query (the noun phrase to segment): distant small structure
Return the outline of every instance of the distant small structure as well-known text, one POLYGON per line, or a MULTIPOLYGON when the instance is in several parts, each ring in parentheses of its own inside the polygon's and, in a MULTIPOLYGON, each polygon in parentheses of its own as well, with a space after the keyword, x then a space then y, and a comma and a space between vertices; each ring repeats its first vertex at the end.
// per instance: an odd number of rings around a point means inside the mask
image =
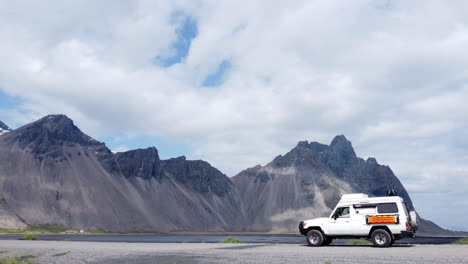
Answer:
POLYGON ((398 196, 396 190, 392 189, 390 189, 389 191, 388 189, 387 196, 398 196))
POLYGON ((78 231, 76 230, 67 230, 61 233, 62 234, 78 234, 78 231))

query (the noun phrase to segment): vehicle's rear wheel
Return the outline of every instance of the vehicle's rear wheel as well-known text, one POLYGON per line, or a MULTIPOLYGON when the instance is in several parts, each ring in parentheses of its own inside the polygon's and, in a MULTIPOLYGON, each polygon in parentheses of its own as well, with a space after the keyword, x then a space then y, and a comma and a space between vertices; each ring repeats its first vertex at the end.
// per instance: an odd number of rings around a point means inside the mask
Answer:
POLYGON ((387 247, 391 245, 392 241, 391 235, 386 230, 382 229, 378 229, 374 231, 373 231, 371 236, 371 240, 375 247, 387 247))
POLYGON ((331 238, 325 238, 322 244, 323 246, 327 246, 331 244, 333 239, 331 238))
POLYGON ((318 230, 313 229, 308 232, 306 236, 307 242, 309 246, 318 247, 322 245, 324 241, 324 237, 322 233, 318 230))

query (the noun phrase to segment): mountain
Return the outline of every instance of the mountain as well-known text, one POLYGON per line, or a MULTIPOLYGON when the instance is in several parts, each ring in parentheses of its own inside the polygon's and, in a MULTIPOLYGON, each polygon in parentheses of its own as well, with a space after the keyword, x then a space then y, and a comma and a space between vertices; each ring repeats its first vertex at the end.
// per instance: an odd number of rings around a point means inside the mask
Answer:
POLYGON ((11 130, 6 124, 1 121, 0 122, 0 135, 4 134, 5 133, 10 132, 11 130))
MULTIPOLYGON (((278 156, 265 166, 258 166, 245 170, 234 176, 233 180, 241 195, 247 218, 246 228, 253 231, 296 231, 298 219, 308 219, 323 216, 328 216, 342 195, 346 193, 366 193, 372 196, 385 196, 389 189, 396 190, 397 194, 405 199, 409 210, 415 210, 412 201, 404 187, 389 167, 378 164, 374 158, 363 159, 356 156, 351 143, 342 135, 334 138, 329 146, 315 142, 301 141, 290 151, 283 156, 278 156)), ((446 233, 448 232, 429 221, 421 219, 421 231, 427 233, 446 233)))
MULTIPOLYGON (((13 212, 15 211, 6 203, 6 199, 4 198, 2 193, 0 193, 0 228, 5 228, 9 229, 16 228, 23 228, 27 226, 21 218, 13 212)), ((11 130, 6 124, 1 121, 0 122, 0 135, 8 133, 6 132, 11 132, 11 130)))
MULTIPOLYGON (((328 215, 344 193, 362 192, 374 196, 386 195, 387 190, 393 189, 405 199, 410 210, 414 208, 408 193, 389 167, 378 164, 374 158, 363 159, 356 156, 351 143, 343 136, 336 136, 329 146, 315 142, 301 141, 288 153, 276 157, 268 164, 246 169, 231 179, 204 160, 187 160, 184 156, 165 160, 161 160, 157 149, 153 147, 113 153, 102 143, 85 134, 66 115, 50 115, 12 131, 1 122, 1 129, 8 132, 0 135, 0 228, 23 228, 28 225, 57 225, 86 230, 99 229, 115 232, 229 231, 296 232, 299 220, 328 215)), ((433 234, 447 234, 447 230, 442 229, 432 222, 421 219, 421 231, 433 234)))
POLYGON ((227 231, 241 228, 242 211, 239 194, 228 177, 204 161, 188 161, 184 157, 161 161, 155 148, 141 149, 114 154, 102 143, 82 133, 69 118, 63 115, 50 115, 32 123, 0 136, 0 177, 1 209, 9 217, 3 221, 12 226, 21 227, 25 225, 58 225, 83 229, 103 229, 116 232, 171 231, 227 231))

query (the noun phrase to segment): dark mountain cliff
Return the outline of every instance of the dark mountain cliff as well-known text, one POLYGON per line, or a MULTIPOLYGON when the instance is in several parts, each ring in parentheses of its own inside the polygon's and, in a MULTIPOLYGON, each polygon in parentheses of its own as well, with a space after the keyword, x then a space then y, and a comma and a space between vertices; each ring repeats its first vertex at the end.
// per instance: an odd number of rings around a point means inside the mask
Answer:
MULTIPOLYGON (((157 148, 138 149, 114 154, 104 144, 86 135, 65 115, 51 115, 12 131, 0 121, 0 128, 6 133, 0 133, 0 228, 22 228, 28 225, 58 225, 82 229, 101 229, 118 232, 173 231, 241 231, 296 232, 298 221, 328 215, 343 193, 363 192, 375 196, 385 195, 388 189, 395 189, 412 210, 413 204, 404 187, 388 166, 379 165, 374 158, 364 160, 356 156, 351 143, 343 136, 336 136, 329 146, 315 142, 301 141, 288 153, 278 156, 265 166, 256 166, 243 171, 231 179, 205 161, 199 160, 187 160, 184 156, 161 161, 157 148)), ((431 222, 422 220, 422 231, 437 233, 447 232, 431 222)))
MULTIPOLYGON (((297 219, 308 219, 320 216, 328 216, 340 198, 342 194, 360 192, 375 196, 385 196, 389 188, 397 191, 398 195, 404 198, 410 210, 415 209, 407 192, 401 183, 389 167, 378 164, 374 157, 364 160, 356 156, 351 143, 343 136, 336 136, 329 146, 315 142, 302 141, 288 153, 279 156, 265 166, 258 166, 245 170, 232 178, 241 194, 246 211, 248 228, 257 231, 294 231, 297 227, 297 219)), ((421 231, 425 232, 442 233, 447 232, 431 222, 421 219, 421 231)))
POLYGON ((0 129, 3 130, 11 130, 6 124, 1 121, 0 122, 0 129))
POLYGON ((242 212, 239 195, 229 178, 205 162, 184 160, 170 167, 171 161, 161 161, 155 148, 136 150, 114 154, 102 143, 95 140, 81 132, 68 117, 61 115, 52 115, 0 136, 0 190, 2 197, 3 211, 8 211, 10 227, 15 222, 19 228, 25 224, 36 225, 61 225, 75 228, 90 229, 100 228, 111 231, 180 231, 195 230, 200 231, 215 230, 224 231, 240 228, 242 212), (188 173, 185 181, 179 174, 174 175, 173 170, 198 169, 188 173), (205 185, 206 179, 213 179, 212 187, 202 192, 198 189, 205 185))
POLYGON ((184 184, 188 184, 193 189, 201 193, 206 193, 211 192, 221 197, 229 193, 230 190, 234 187, 231 181, 227 181, 225 175, 205 161, 198 160, 196 161, 187 161, 183 155, 182 157, 166 160, 161 163, 165 171, 173 176, 178 181, 184 184))
MULTIPOLYGON (((329 147, 324 148, 322 151, 317 151, 319 154, 319 159, 323 165, 335 173, 338 177, 351 185, 356 192, 361 192, 369 194, 373 196, 385 196, 388 190, 393 189, 397 191, 398 195, 404 198, 410 210, 415 210, 412 202, 407 192, 401 183, 388 166, 378 164, 375 158, 368 158, 367 160, 357 157, 352 146, 351 142, 341 135, 334 138, 329 147)), ((316 143, 311 143, 311 146, 316 143)))
POLYGON ((0 135, 1 135, 7 132, 10 132, 11 130, 6 124, 1 121, 0 122, 0 135))
POLYGON ((115 154, 116 159, 119 165, 120 170, 126 178, 137 177, 147 180, 153 179, 162 180, 163 174, 161 167, 161 163, 157 149, 152 147, 145 149, 139 149, 115 154))
MULTIPOLYGON (((17 215, 15 213, 13 209, 6 203, 6 199, 4 197, 2 193, 0 193, 0 228, 14 229, 15 228, 22 228, 26 227, 26 225, 22 219, 17 215)), ((11 130, 6 124, 1 121, 0 122, 0 136, 7 133, 11 131, 11 130)))

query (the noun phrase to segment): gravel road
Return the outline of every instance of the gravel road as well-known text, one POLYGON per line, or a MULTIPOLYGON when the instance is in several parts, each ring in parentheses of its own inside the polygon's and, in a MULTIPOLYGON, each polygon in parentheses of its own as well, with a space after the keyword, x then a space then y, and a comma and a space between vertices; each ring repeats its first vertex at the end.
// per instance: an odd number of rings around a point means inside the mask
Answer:
POLYGON ((399 263, 468 263, 468 246, 464 245, 400 245, 383 249, 370 246, 356 246, 342 245, 314 248, 299 244, 230 244, 208 243, 113 243, 91 242, 43 241, 0 241, 0 257, 11 255, 17 256, 26 255, 35 255, 31 263, 114 263, 118 264, 131 263, 225 263, 317 263, 325 264, 344 263, 399 263))

